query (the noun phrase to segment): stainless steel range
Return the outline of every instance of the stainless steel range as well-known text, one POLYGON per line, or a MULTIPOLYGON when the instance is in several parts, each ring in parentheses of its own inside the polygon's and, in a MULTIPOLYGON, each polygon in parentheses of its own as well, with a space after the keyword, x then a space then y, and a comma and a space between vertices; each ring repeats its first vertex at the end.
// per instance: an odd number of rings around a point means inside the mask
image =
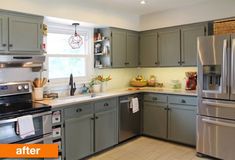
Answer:
POLYGON ((198 75, 199 93, 198 104, 197 127, 197 152, 202 154, 207 155, 218 158, 228 160, 233 160, 235 157, 235 88, 235 35, 223 35, 219 36, 198 37, 198 75))
POLYGON ((0 83, 0 143, 52 143, 52 134, 51 111, 51 107, 49 106, 38 103, 32 101, 32 94, 31 96, 32 91, 30 82, 19 82, 15 83, 0 83), (18 128, 18 121, 20 117, 27 116, 25 115, 32 116, 31 121, 33 124, 34 130, 34 134, 23 137, 19 135, 18 128))

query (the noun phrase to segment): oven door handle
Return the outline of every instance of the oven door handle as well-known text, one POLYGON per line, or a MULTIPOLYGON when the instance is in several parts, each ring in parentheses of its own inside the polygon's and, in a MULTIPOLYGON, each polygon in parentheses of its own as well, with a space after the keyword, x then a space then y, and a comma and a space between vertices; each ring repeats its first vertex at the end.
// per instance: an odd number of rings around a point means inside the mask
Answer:
MULTIPOLYGON (((35 114, 32 115, 33 118, 42 117, 43 116, 53 114, 51 113, 53 112, 50 111, 46 112, 35 114)), ((0 120, 0 124, 10 123, 15 122, 17 122, 17 118, 12 118, 14 119, 0 120)))
POLYGON ((46 140, 50 140, 51 139, 52 141, 53 136, 51 134, 48 136, 46 136, 42 138, 28 142, 25 143, 28 144, 35 144, 43 141, 44 142, 46 140))
POLYGON ((230 127, 235 128, 235 124, 231 123, 217 121, 203 118, 202 121, 207 123, 217 125, 217 126, 220 125, 218 126, 230 127))

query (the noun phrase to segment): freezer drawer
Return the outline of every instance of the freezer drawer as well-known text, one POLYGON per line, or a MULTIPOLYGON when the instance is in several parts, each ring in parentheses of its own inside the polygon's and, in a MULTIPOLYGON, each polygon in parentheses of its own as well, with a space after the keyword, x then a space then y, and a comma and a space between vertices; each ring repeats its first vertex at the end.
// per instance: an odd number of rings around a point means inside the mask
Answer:
POLYGON ((217 118, 213 118, 202 116, 197 116, 197 152, 200 153, 214 157, 227 160, 234 160, 235 154, 235 137, 234 139, 235 131, 235 121, 219 119, 217 118))
POLYGON ((198 114, 206 116, 208 116, 220 118, 230 119, 235 120, 235 102, 229 101, 214 100, 208 99, 199 99, 198 112, 198 114))

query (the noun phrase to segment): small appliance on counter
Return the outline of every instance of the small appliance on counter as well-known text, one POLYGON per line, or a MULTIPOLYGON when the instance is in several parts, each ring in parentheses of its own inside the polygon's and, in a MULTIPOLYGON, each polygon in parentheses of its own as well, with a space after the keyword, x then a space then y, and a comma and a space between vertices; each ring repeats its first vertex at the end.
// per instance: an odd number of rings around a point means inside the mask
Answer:
POLYGON ((185 88, 187 90, 196 90, 197 82, 197 72, 185 72, 186 78, 187 76, 185 88))

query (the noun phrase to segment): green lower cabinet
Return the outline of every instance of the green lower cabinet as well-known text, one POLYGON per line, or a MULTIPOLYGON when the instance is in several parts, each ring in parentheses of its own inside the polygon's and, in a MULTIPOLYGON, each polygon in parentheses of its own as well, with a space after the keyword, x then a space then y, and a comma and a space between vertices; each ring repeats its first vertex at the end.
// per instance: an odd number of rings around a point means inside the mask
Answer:
POLYGON ((94 125, 93 114, 89 114, 89 115, 82 116, 78 118, 74 118, 66 120, 65 121, 65 137, 66 159, 71 160, 77 160, 85 157, 92 154, 93 152, 93 131, 94 125))
POLYGON ((115 110, 108 110, 110 111, 106 111, 98 113, 95 114, 95 152, 98 152, 114 145, 117 144, 117 111, 115 110))
POLYGON ((167 138, 167 112, 166 107, 167 109, 167 104, 165 103, 158 103, 144 102, 143 117, 143 134, 146 135, 147 135, 160 138, 167 138))
POLYGON ((195 146, 196 140, 196 106, 171 104, 169 105, 168 120, 168 139, 174 141, 191 145, 195 146))

